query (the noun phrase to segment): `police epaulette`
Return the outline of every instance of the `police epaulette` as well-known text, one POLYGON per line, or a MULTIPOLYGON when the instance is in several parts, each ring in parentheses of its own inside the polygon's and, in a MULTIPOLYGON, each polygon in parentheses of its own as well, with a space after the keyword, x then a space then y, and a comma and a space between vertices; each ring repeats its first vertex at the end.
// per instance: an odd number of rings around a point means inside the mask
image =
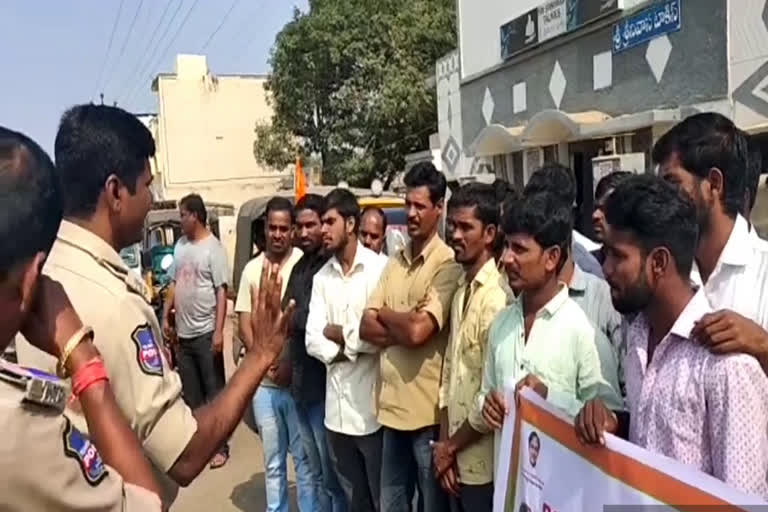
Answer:
POLYGON ((69 392, 68 386, 62 380, 57 377, 35 369, 27 368, 0 359, 0 380, 10 383, 24 392, 24 401, 55 409, 60 412, 64 410, 69 392))

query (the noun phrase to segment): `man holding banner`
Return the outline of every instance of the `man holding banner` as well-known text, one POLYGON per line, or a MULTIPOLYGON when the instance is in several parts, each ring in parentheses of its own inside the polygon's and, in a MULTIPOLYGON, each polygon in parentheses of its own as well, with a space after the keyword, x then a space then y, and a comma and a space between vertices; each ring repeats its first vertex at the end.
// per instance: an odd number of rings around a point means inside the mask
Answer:
POLYGON ((500 430, 509 407, 502 395, 503 386, 510 378, 519 383, 518 387, 527 386, 573 417, 585 401, 600 396, 611 402, 621 402, 602 376, 599 357, 595 343, 595 331, 582 309, 569 297, 567 287, 557 279, 565 260, 571 235, 572 218, 569 207, 551 193, 542 192, 530 195, 510 206, 504 217, 505 250, 503 260, 511 286, 522 291, 520 297, 500 313, 491 325, 482 385, 469 423, 478 431, 500 430))
POLYGON ((635 176, 621 183, 606 202, 605 270, 615 308, 622 313, 641 312, 628 331, 628 349, 625 364, 629 417, 609 411, 599 399, 589 401, 576 418, 576 433, 582 442, 604 444, 604 432, 617 433, 629 421, 629 441, 648 450, 667 456, 711 475, 748 494, 768 499, 768 435, 768 381, 757 360, 745 354, 714 355, 691 334, 700 318, 713 312, 703 288, 695 290, 689 279, 698 233, 696 206, 675 187, 653 176, 635 176))

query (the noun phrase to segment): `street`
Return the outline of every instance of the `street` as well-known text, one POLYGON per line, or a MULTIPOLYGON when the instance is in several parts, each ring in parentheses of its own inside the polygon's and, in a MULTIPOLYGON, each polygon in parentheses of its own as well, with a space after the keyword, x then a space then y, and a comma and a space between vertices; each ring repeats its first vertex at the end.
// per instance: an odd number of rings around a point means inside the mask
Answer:
MULTIPOLYGON (((212 471, 208 468, 187 489, 182 489, 174 505, 171 510, 183 512, 260 512, 265 510, 266 506, 264 476, 264 470, 261 440, 242 422, 232 438, 230 460, 225 467, 212 471)), ((288 462, 289 470, 291 505, 291 510, 298 510, 295 506, 295 480, 291 463, 288 462)))
MULTIPOLYGON (((266 504, 263 457, 261 439, 242 421, 232 437, 230 448, 230 461, 223 467, 213 471, 206 469, 187 489, 181 489, 178 497, 171 510, 182 512, 260 512, 266 509, 266 504)), ((229 313, 225 327, 225 344, 224 348, 226 373, 228 379, 235 370, 231 356, 233 333, 234 305, 231 301, 227 304, 229 313)), ((288 466, 290 485, 289 491, 292 511, 297 509, 295 505, 295 479, 292 463, 289 459, 288 466)))

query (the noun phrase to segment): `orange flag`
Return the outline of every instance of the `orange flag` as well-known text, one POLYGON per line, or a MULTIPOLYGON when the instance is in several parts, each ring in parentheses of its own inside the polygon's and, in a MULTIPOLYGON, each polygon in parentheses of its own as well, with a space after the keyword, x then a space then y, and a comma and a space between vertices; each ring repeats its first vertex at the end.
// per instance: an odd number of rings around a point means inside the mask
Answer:
POLYGON ((301 160, 298 156, 296 160, 295 179, 294 181, 295 185, 295 197, 296 203, 307 194, 307 187, 306 178, 303 171, 301 163, 301 160))

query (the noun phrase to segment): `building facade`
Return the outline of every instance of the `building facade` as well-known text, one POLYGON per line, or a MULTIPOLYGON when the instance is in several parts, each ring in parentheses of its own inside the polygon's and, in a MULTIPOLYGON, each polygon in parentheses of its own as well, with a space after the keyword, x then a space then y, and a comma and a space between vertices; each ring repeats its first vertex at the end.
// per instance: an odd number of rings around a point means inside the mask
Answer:
POLYGON ((592 209, 594 187, 601 176, 616 169, 644 172, 652 170, 650 151, 655 141, 676 122, 698 111, 717 111, 733 119, 741 127, 755 134, 768 130, 768 2, 764 0, 509 0, 483 0, 481 9, 475 0, 457 0, 459 48, 436 63, 439 129, 443 168, 457 177, 490 172, 522 187, 535 168, 548 161, 560 162, 574 169, 579 186, 580 228, 590 233, 587 218, 592 209))
POLYGON ((159 74, 152 85, 158 99, 158 117, 146 121, 156 139, 158 150, 155 163, 159 184, 157 195, 164 200, 178 199, 191 192, 199 193, 206 201, 232 204, 237 210, 243 202, 254 197, 274 193, 291 174, 286 170, 277 170, 264 167, 255 160, 253 150, 256 122, 271 120, 272 113, 264 87, 266 75, 214 75, 209 71, 205 56, 195 55, 177 55, 175 74, 159 74))

